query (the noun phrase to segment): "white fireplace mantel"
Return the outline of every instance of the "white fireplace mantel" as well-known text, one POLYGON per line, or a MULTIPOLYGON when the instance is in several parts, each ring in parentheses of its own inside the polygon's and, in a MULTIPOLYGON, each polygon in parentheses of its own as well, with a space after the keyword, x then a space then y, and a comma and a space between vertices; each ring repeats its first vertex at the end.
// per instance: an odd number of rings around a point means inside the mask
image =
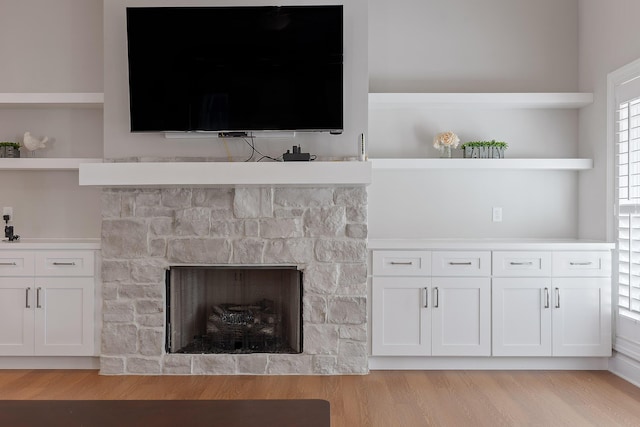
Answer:
POLYGON ((93 163, 79 164, 79 182, 80 186, 127 187, 232 186, 329 186, 370 185, 372 178, 372 169, 371 162, 346 161, 340 162, 329 162, 313 161, 311 162, 144 162, 120 163, 93 163))

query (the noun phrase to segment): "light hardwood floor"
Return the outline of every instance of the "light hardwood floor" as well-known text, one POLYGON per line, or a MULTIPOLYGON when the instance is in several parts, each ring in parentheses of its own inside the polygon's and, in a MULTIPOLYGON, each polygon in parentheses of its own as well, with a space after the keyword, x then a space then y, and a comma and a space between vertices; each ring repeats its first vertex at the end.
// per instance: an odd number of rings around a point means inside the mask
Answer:
POLYGON ((640 426, 640 389, 608 372, 558 371, 375 371, 363 376, 101 376, 95 371, 16 370, 0 372, 0 400, 33 399, 37 400, 60 399, 88 400, 99 399, 284 399, 303 398, 330 400, 332 427, 456 426, 640 426))

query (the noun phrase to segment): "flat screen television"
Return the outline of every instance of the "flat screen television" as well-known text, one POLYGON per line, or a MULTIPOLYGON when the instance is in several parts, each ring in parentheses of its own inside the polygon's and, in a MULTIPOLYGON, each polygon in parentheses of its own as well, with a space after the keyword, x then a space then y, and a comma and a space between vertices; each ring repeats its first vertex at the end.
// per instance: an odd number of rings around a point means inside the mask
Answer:
POLYGON ((280 131, 326 131, 339 133, 343 128, 343 5, 313 6, 175 7, 131 7, 126 9, 127 25, 130 117, 131 132, 179 132, 200 131, 223 132, 280 131))

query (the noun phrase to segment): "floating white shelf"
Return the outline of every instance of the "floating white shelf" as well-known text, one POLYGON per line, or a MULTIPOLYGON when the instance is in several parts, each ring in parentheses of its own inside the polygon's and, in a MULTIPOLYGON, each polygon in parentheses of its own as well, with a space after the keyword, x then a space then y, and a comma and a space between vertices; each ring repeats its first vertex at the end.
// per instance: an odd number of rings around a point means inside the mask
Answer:
POLYGON ((510 169, 519 170, 587 170, 593 168, 593 159, 570 158, 556 159, 473 159, 453 158, 449 159, 431 158, 425 158, 423 159, 370 159, 374 170, 415 170, 438 169, 499 169, 506 170, 510 169))
POLYGON ((328 162, 314 161, 312 162, 157 162, 121 163, 81 164, 79 175, 79 184, 83 186, 123 187, 129 186, 148 187, 205 186, 312 186, 335 185, 369 185, 372 179, 371 162, 328 162))
POLYGON ((62 107, 97 108, 101 108, 104 102, 104 93, 0 93, 0 107, 6 108, 11 107, 53 107, 57 106, 62 107))
POLYGON ((12 170, 16 171, 21 170, 78 170, 81 163, 102 163, 102 158, 0 158, 0 170, 12 170))
POLYGON ((398 108, 421 108, 437 107, 476 108, 480 107, 491 108, 520 108, 545 109, 562 108, 566 109, 583 107, 593 103, 593 93, 588 93, 369 93, 369 109, 398 108))

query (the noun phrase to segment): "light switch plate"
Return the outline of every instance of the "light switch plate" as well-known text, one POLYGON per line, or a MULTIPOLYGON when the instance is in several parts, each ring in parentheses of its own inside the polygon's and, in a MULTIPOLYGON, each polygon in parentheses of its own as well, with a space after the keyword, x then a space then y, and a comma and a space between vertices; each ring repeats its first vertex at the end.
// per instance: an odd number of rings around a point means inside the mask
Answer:
POLYGON ((502 208, 500 207, 493 207, 492 214, 492 218, 493 222, 502 222, 502 216, 503 218, 502 212, 502 208))

